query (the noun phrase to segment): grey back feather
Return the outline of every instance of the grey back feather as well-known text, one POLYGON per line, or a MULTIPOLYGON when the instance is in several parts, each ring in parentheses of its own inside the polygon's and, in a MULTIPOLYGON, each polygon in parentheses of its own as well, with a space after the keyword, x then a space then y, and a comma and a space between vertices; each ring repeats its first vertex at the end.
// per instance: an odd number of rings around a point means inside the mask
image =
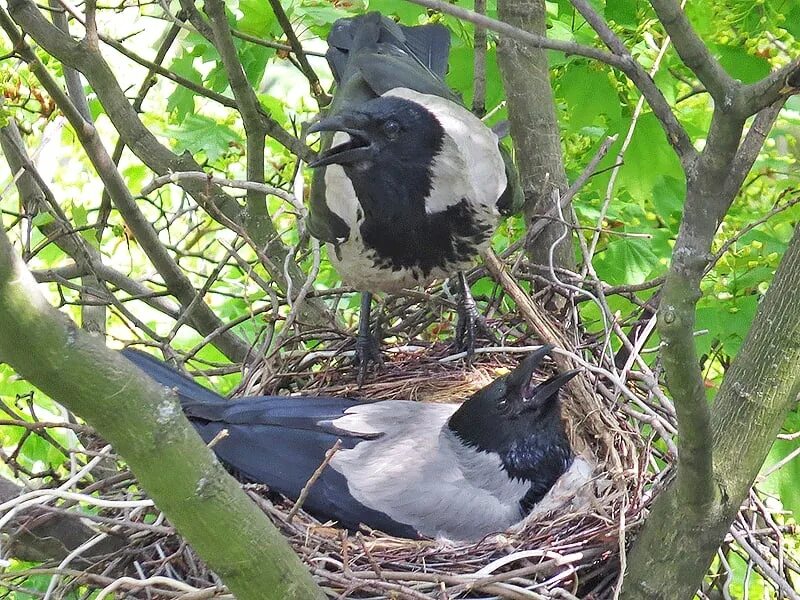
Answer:
POLYGON ((447 421, 459 406, 397 401, 390 404, 371 404, 347 409, 346 415, 332 423, 338 428, 362 434, 384 432, 379 438, 361 443, 351 449, 339 450, 330 465, 346 477, 350 494, 362 504, 384 513, 397 522, 409 524, 426 536, 462 540, 474 540, 491 533, 503 531, 524 516, 519 502, 529 488, 529 484, 509 479, 498 456, 466 447, 446 426, 447 421))

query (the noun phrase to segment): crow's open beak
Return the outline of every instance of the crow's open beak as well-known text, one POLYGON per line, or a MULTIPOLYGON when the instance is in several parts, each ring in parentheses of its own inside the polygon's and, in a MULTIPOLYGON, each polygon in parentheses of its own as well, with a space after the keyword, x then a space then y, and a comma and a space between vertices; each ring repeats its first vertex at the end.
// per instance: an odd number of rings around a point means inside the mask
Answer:
POLYGON ((532 376, 541 364, 545 357, 549 354, 553 347, 552 345, 546 344, 526 357, 507 377, 506 383, 510 390, 519 390, 521 396, 525 397, 527 391, 533 388, 532 376))
POLYGON ((371 158, 373 151, 372 144, 369 138, 369 133, 365 130, 363 120, 358 115, 340 114, 323 119, 313 125, 308 129, 308 133, 325 132, 342 132, 349 135, 349 139, 320 152, 317 159, 309 163, 309 167, 316 168, 332 164, 347 164, 371 158))

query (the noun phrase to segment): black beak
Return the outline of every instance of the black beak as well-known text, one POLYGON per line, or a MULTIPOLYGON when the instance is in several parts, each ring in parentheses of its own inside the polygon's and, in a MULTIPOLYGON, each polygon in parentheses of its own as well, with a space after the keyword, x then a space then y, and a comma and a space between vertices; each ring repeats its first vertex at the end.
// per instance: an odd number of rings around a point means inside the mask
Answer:
POLYGON ((546 403, 552 398, 557 397, 559 390, 569 381, 582 371, 575 369, 552 377, 541 384, 534 389, 534 393, 531 401, 535 404, 541 405, 546 403))
POLYGON ((508 375, 506 381, 507 385, 510 390, 519 390, 521 396, 524 396, 525 389, 530 389, 531 382, 533 374, 541 364, 544 358, 548 355, 554 346, 550 344, 546 344, 539 349, 533 352, 520 363, 513 372, 508 375))
POLYGON ((309 163, 309 167, 316 168, 332 164, 345 164, 367 159, 371 157, 373 148, 369 138, 369 134, 365 128, 365 119, 359 115, 344 113, 323 119, 314 124, 308 129, 308 133, 325 132, 343 132, 351 136, 349 140, 331 147, 321 152, 316 160, 309 163))

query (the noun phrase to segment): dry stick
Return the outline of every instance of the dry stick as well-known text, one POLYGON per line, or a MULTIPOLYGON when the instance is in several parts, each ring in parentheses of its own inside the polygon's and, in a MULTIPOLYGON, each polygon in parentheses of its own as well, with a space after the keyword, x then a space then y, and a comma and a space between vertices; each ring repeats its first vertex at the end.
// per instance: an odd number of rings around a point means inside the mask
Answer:
POLYGON ((367 547, 365 542, 364 537, 361 532, 357 532, 356 537, 359 543, 373 570, 379 579, 385 580, 382 574, 382 570, 367 547))
POLYGON ((262 183, 251 181, 234 180, 217 177, 203 171, 183 171, 170 173, 156 177, 149 183, 141 189, 140 194, 145 197, 157 189, 170 183, 177 183, 188 180, 204 181, 226 187, 251 191, 256 191, 261 193, 278 197, 290 203, 293 207, 297 205, 297 201, 291 193, 279 188, 262 183))
POLYGON ((301 508, 309 492, 311 487, 321 475, 324 470, 329 464, 336 453, 341 447, 342 443, 342 439, 337 439, 336 443, 328 450, 326 451, 325 456, 321 464, 317 468, 308 480, 302 489, 296 501, 289 512, 286 519, 289 524, 293 519, 301 508))
POLYGON ((207 444, 208 449, 212 449, 221 441, 229 436, 229 430, 226 428, 222 428, 207 444))

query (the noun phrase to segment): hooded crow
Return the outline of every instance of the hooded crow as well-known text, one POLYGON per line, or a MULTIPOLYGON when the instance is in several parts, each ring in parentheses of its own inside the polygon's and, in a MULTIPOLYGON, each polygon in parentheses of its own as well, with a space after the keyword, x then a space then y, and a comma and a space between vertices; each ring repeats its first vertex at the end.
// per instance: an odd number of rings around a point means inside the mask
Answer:
MULTIPOLYGON (((344 281, 363 292, 357 352, 363 374, 366 360, 378 359, 377 346, 368 329, 371 292, 394 292, 453 275, 471 266, 479 252, 488 245, 501 213, 512 212, 521 204, 521 189, 509 156, 500 145, 498 136, 467 109, 444 82, 449 53, 450 34, 445 27, 435 24, 406 28, 375 12, 336 21, 329 36, 327 58, 338 85, 328 115, 310 128, 308 132, 323 132, 320 154, 310 166, 314 168, 308 223, 310 233, 328 244, 329 257, 344 281)), ((459 276, 463 301, 460 306, 459 344, 471 353, 474 348, 474 327, 478 316, 464 277, 459 276)))
POLYGON ((212 448, 223 463, 247 480, 260 483, 291 499, 296 499, 331 447, 341 439, 341 448, 309 489, 303 508, 321 520, 333 520, 354 531, 362 524, 399 537, 443 537, 455 540, 477 540, 490 533, 501 532, 525 517, 572 464, 573 456, 560 414, 559 389, 578 372, 561 373, 537 385, 531 377, 552 347, 546 345, 522 361, 514 371, 493 381, 461 404, 441 404, 396 400, 368 402, 328 397, 253 396, 228 401, 148 354, 128 349, 122 353, 154 380, 175 390, 187 416, 206 442, 227 431, 212 448))

